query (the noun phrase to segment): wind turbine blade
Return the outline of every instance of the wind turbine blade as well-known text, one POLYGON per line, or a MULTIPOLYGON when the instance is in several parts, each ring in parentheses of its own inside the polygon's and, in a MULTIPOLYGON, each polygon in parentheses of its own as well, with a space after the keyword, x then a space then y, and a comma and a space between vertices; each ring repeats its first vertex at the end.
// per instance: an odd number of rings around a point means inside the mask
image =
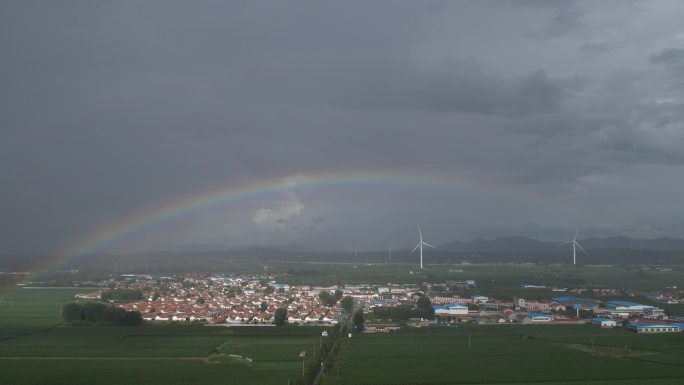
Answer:
POLYGON ((418 226, 418 230, 419 236, 420 241, 422 242, 422 235, 421 231, 420 226, 418 226))
POLYGON ((422 242, 423 245, 437 249, 436 248, 436 246, 434 246, 425 242, 422 242))
POLYGON ((587 253, 578 242, 575 241, 574 243, 578 246, 577 247, 581 248, 579 249, 582 250, 586 255, 587 253))
POLYGON ((562 242, 557 245, 563 245, 570 244, 574 241, 564 241, 566 242, 562 242))
POLYGON ((573 240, 576 240, 578 235, 578 231, 576 228, 576 232, 573 240))
POLYGON ((418 243, 414 249, 412 250, 410 254, 412 254, 420 247, 421 243, 418 243))

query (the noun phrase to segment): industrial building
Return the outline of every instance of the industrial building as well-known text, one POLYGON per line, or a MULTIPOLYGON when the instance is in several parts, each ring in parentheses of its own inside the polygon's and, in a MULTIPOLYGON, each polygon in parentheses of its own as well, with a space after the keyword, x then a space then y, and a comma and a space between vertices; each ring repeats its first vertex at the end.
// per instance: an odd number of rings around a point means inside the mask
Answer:
POLYGON ((627 329, 634 331, 638 333, 668 333, 679 332, 684 330, 684 324, 678 323, 672 323, 638 322, 632 322, 627 325, 627 329))
POLYGON ((458 304, 448 304, 444 306, 433 306, 434 311, 436 316, 445 316, 464 315, 468 315, 468 308, 466 305, 458 304))
POLYGON ((563 305, 567 308, 570 308, 590 310, 598 307, 599 305, 597 301, 581 298, 569 296, 562 296, 558 297, 554 297, 553 300, 563 305))

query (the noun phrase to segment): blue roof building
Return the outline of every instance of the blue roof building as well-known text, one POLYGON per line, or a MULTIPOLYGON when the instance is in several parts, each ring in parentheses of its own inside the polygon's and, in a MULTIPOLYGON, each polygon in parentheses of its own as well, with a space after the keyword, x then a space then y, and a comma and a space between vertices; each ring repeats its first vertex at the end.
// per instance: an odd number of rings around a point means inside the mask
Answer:
POLYGON ((551 314, 537 313, 528 313, 527 318, 534 322, 549 322, 553 320, 553 316, 551 314))
POLYGON ((569 296, 560 296, 558 297, 554 297, 553 300, 571 308, 592 309, 598 307, 598 303, 595 301, 587 299, 569 296))
POLYGON ((684 324, 680 323, 667 323, 645 322, 632 322, 627 325, 627 328, 634 331, 638 333, 664 333, 681 332, 684 328, 684 324))

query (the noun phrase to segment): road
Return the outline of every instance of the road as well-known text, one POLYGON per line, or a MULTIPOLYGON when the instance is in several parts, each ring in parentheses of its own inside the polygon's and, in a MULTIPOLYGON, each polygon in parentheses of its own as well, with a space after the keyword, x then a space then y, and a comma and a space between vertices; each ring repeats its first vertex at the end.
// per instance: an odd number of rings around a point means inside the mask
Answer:
MULTIPOLYGON (((324 368, 322 364, 326 359, 328 355, 329 351, 324 351, 319 362, 318 362, 316 367, 317 371, 309 383, 309 385, 317 385, 324 373, 324 368)), ((357 309, 358 303, 357 301, 354 301, 354 307, 352 310, 345 318, 341 319, 339 332, 337 333, 336 340, 342 338, 344 334, 344 330, 346 330, 348 325, 351 321, 351 317, 357 309)), ((335 345, 333 343, 331 346, 335 345)))

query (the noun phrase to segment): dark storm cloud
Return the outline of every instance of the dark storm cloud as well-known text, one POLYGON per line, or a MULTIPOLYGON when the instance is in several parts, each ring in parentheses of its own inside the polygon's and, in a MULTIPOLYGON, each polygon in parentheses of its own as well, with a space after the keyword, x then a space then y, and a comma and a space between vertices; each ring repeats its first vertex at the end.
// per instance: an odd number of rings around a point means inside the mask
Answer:
POLYGON ((582 222, 597 233, 628 231, 640 236, 635 219, 670 224, 681 212, 662 213, 661 206, 672 207, 682 193, 680 169, 684 139, 681 89, 672 89, 683 77, 681 48, 682 40, 677 3, 560 1, 468 2, 359 1, 355 2, 174 2, 170 1, 70 2, 14 2, 0 4, 0 174, 0 252, 54 251, 114 222, 200 191, 246 183, 274 183, 290 177, 375 170, 412 175, 436 175, 468 185, 475 192, 427 188, 390 191, 365 187, 298 190, 271 194, 193 213, 127 241, 133 247, 159 247, 173 243, 282 244, 305 242, 323 248, 349 247, 351 240, 363 247, 377 247, 358 224, 383 231, 396 245, 413 236, 413 222, 422 222, 440 242, 472 236, 518 235, 526 231, 552 238, 582 222), (661 186, 657 200, 647 199, 653 186, 661 186))

